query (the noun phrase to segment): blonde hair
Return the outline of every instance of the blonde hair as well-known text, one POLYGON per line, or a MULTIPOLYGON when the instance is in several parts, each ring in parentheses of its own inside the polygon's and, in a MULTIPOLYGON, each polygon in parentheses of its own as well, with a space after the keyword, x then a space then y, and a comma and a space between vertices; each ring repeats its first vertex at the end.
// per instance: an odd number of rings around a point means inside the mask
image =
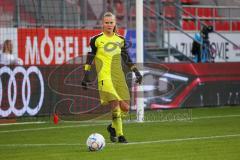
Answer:
MULTIPOLYGON (((102 19, 104 19, 106 17, 113 17, 116 22, 116 16, 111 12, 105 12, 102 19)), ((113 30, 114 33, 117 33, 117 26, 116 24, 113 30)))
POLYGON ((116 19, 116 16, 111 12, 105 12, 103 16, 103 18, 106 17, 114 17, 112 18, 116 19))
POLYGON ((8 53, 12 53, 12 48, 9 48, 9 44, 13 43, 12 42, 11 40, 5 40, 3 46, 3 53, 7 52, 8 53))

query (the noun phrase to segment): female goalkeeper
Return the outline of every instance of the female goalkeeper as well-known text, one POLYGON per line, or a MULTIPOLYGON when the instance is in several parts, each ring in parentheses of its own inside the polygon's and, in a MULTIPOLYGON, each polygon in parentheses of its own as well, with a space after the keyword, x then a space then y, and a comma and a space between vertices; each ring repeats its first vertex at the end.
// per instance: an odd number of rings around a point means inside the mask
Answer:
POLYGON ((116 33, 116 20, 115 16, 110 12, 106 12, 103 16, 102 20, 103 26, 103 32, 91 38, 90 43, 91 50, 88 54, 86 63, 84 67, 85 73, 82 83, 83 87, 86 88, 89 81, 89 73, 93 59, 95 62, 98 78, 98 88, 102 105, 108 104, 111 106, 112 118, 112 124, 108 125, 107 129, 110 134, 110 139, 112 142, 127 143, 127 141, 123 134, 122 123, 122 116, 129 111, 129 105, 130 97, 128 88, 123 70, 121 64, 122 60, 126 63, 129 68, 135 73, 136 77, 136 83, 141 84, 142 80, 142 76, 136 67, 132 62, 129 56, 127 51, 125 39, 116 33))

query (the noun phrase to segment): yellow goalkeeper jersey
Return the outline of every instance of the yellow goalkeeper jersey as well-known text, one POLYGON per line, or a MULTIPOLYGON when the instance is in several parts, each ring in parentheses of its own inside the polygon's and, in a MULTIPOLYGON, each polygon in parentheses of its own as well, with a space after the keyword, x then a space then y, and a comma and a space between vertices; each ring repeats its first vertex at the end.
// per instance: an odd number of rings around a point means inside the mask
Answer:
POLYGON ((98 81, 106 80, 110 80, 114 82, 124 80, 125 82, 125 77, 123 72, 121 63, 122 61, 122 55, 125 54, 127 55, 127 59, 129 59, 128 53, 124 53, 122 52, 126 52, 126 47, 124 38, 114 33, 114 35, 110 37, 107 36, 103 33, 100 34, 95 36, 91 38, 90 44, 91 50, 90 55, 94 57, 97 72, 98 76, 98 81))
POLYGON ((94 59, 98 77, 98 87, 100 95, 101 103, 106 105, 109 101, 116 100, 129 100, 130 98, 128 87, 126 83, 125 77, 124 73, 122 69, 122 60, 130 69, 135 66, 132 62, 127 50, 126 42, 124 38, 114 33, 114 35, 110 37, 107 36, 103 33, 100 34, 95 36, 91 38, 90 43, 91 50, 88 54, 87 59, 86 66, 91 66, 94 59))

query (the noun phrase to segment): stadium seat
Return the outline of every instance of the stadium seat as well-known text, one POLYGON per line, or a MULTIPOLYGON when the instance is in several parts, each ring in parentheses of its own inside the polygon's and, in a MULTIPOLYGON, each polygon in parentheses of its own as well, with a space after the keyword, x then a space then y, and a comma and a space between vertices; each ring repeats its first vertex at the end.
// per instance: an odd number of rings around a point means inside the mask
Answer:
POLYGON ((3 9, 4 12, 11 13, 11 14, 15 12, 15 1, 14 0, 10 0, 6 1, 0 0, 0 5, 3 9))
MULTIPOLYGON (((130 7, 125 9, 124 4, 122 5, 124 6, 119 7, 120 11, 123 9, 124 11, 123 13, 125 16, 126 12, 131 14, 127 15, 127 16, 132 18, 136 18, 136 9, 135 5, 133 5, 130 7)), ((150 15, 148 14, 152 14, 151 13, 148 8, 144 7, 143 10, 143 16, 145 17, 150 15)))
POLYGON ((202 17, 203 17, 204 13, 204 8, 197 8, 197 16, 202 17))
POLYGON ((240 22, 239 21, 237 22, 232 22, 232 30, 235 31, 240 31, 240 22))
POLYGON ((240 31, 240 22, 237 22, 237 30, 240 31))
POLYGON ((193 20, 183 20, 182 22, 182 26, 183 30, 196 30, 196 26, 193 20))
POLYGON ((125 12, 124 3, 123 5, 122 1, 117 1, 115 4, 116 16, 118 20, 122 20, 124 18, 125 12))
POLYGON ((196 8, 190 7, 184 7, 183 10, 187 12, 183 12, 183 16, 190 16, 191 15, 196 16, 196 8))
POLYGON ((149 31, 153 33, 156 33, 157 29, 157 21, 154 19, 150 19, 149 26, 149 31))
POLYGON ((210 24, 212 26, 213 25, 213 21, 211 20, 204 20, 203 23, 209 26, 210 24))
POLYGON ((199 0, 181 0, 181 3, 184 4, 188 5, 197 4, 199 3, 199 0))
POLYGON ((218 11, 219 10, 215 8, 211 9, 213 10, 212 15, 213 13, 213 17, 219 17, 218 11))
POLYGON ((200 17, 212 17, 213 16, 212 11, 212 9, 210 8, 197 8, 197 15, 200 17))
POLYGON ((160 0, 160 2, 165 3, 171 3, 175 1, 173 0, 160 0))
POLYGON ((223 24, 223 30, 225 31, 229 31, 230 29, 230 23, 228 21, 224 21, 223 24))
POLYGON ((229 31, 230 29, 230 23, 227 21, 216 21, 216 24, 215 29, 218 31, 229 31))
POLYGON ((130 13, 131 17, 136 17, 136 7, 134 6, 130 8, 130 13))
POLYGON ((151 11, 148 12, 150 12, 149 15, 150 13, 150 17, 156 17, 156 9, 154 1, 151 1, 150 5, 151 11))
POLYGON ((220 31, 218 30, 222 30, 223 26, 221 21, 216 21, 215 24, 215 30, 220 31))
POLYGON ((34 18, 33 17, 31 14, 25 12, 21 12, 20 15, 21 20, 25 22, 32 23, 36 23, 36 19, 34 18))
POLYGON ((191 0, 181 0, 181 3, 184 4, 191 4, 190 1, 191 0))
POLYGON ((190 30, 196 30, 196 26, 194 21, 192 20, 190 21, 189 22, 189 26, 190 30))
POLYGON ((175 18, 176 16, 176 8, 173 6, 165 6, 163 9, 164 16, 167 18, 175 18))

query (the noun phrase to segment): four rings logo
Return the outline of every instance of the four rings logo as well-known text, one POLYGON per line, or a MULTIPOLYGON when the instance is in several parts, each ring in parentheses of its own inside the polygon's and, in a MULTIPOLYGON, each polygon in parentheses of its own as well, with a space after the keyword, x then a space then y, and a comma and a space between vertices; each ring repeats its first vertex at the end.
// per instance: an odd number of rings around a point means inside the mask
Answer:
POLYGON ((40 70, 35 66, 32 66, 27 69, 24 68, 20 66, 18 66, 12 70, 12 69, 7 66, 5 66, 0 68, 0 117, 7 117, 12 113, 16 116, 21 116, 27 112, 28 114, 32 116, 37 114, 41 108, 43 103, 44 95, 44 84, 43 77, 40 70), (35 106, 30 106, 31 86, 30 82, 31 84, 30 74, 36 74, 39 80, 40 84, 40 97, 37 105, 35 106), (3 89, 2 76, 3 74, 7 74, 9 77, 9 79, 6 86, 7 86, 7 92, 9 107, 7 108, 6 106, 2 106, 3 94, 4 93, 3 89), (22 82, 21 93, 20 91, 22 103, 23 106, 19 107, 16 107, 16 102, 18 101, 17 96, 18 92, 17 91, 17 85, 16 74, 21 74, 23 77, 22 82))

